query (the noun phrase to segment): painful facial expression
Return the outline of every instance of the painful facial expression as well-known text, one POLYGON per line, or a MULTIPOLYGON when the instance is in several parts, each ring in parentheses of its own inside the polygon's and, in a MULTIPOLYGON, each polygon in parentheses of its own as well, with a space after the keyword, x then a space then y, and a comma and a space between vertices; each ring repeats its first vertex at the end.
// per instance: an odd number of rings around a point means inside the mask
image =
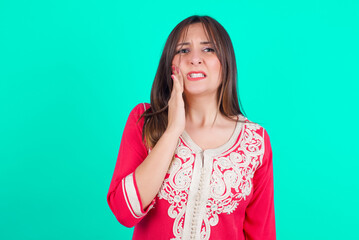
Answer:
POLYGON ((176 48, 176 53, 171 64, 178 66, 180 69, 183 77, 184 85, 184 93, 187 97, 189 95, 198 96, 211 95, 215 96, 220 85, 221 81, 221 65, 214 49, 214 44, 208 39, 202 23, 190 24, 185 40, 182 36, 176 48))

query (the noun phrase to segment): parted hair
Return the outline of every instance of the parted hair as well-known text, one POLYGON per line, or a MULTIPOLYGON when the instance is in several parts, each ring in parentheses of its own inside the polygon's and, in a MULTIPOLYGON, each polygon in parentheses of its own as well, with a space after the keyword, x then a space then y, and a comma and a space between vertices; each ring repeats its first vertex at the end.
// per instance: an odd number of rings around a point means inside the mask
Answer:
POLYGON ((167 128, 168 122, 168 102, 170 98, 173 85, 171 77, 172 72, 171 69, 173 59, 176 53, 176 47, 180 40, 186 36, 189 25, 196 23, 201 23, 209 40, 214 43, 213 47, 221 65, 221 83, 218 89, 217 96, 217 114, 219 112, 230 119, 234 116, 241 115, 246 116, 237 93, 237 69, 235 56, 233 46, 230 38, 227 32, 221 24, 211 17, 205 16, 193 15, 180 22, 171 32, 168 37, 163 50, 151 90, 150 101, 151 106, 141 115, 140 119, 144 116, 144 122, 142 134, 142 138, 147 148, 153 148, 167 128))

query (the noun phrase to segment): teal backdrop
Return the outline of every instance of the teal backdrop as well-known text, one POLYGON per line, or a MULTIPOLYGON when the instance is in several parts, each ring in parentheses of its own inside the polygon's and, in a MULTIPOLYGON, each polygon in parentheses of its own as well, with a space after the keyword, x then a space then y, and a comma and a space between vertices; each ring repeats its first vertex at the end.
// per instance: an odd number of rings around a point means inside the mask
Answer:
POLYGON ((41 1, 10 1, 0 0, 0 191, 0 239, 55 239, 130 239, 133 231, 119 224, 107 205, 106 197, 115 165, 124 126, 130 111, 136 104, 149 101, 151 87, 166 38, 178 22, 193 14, 213 16, 226 28, 234 44, 239 74, 238 91, 247 117, 266 128, 271 138, 274 166, 276 224, 278 240, 323 240, 354 239, 358 236, 358 169, 359 165, 358 140, 358 108, 359 2, 354 0, 248 1, 134 1, 71 1, 67 0, 41 1))

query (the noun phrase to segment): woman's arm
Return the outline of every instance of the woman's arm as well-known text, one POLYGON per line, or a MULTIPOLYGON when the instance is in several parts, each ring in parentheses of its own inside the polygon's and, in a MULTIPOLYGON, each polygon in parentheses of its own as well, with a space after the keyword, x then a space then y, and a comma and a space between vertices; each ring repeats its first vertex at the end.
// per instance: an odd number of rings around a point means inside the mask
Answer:
POLYGON ((144 120, 142 118, 138 123, 137 121, 142 113, 144 112, 144 105, 141 103, 134 107, 128 118, 123 132, 115 168, 107 196, 108 205, 120 223, 127 227, 132 227, 144 217, 154 204, 154 201, 151 207, 148 207, 146 211, 143 211, 135 179, 134 173, 136 169, 148 155, 147 150, 142 141, 142 133, 141 128, 143 125, 144 120))
POLYGON ((123 133, 119 152, 115 169, 107 197, 108 204, 119 222, 125 226, 132 227, 145 216, 155 203, 155 198, 161 186, 167 172, 177 146, 179 137, 183 131, 185 126, 185 112, 183 99, 182 95, 183 91, 183 80, 178 69, 172 76, 174 84, 168 104, 168 125, 166 130, 152 150, 148 154, 145 146, 142 141, 142 128, 144 120, 143 118, 137 123, 140 116, 144 111, 142 104, 138 104, 131 112, 128 119, 123 133))
POLYGON ((173 81, 173 91, 171 92, 171 96, 168 103, 168 125, 166 130, 148 156, 135 171, 136 180, 143 207, 146 208, 151 202, 158 192, 161 186, 167 172, 177 146, 179 137, 182 133, 185 127, 185 114, 184 103, 182 95, 183 91, 183 79, 179 69, 175 66, 172 67, 173 73, 172 77, 173 81))
POLYGON ((137 185, 141 198, 142 205, 144 209, 150 204, 157 194, 161 186, 167 172, 175 151, 178 142, 179 136, 170 132, 166 131, 162 136, 145 160, 136 168, 135 175, 137 185))
POLYGON ((272 151, 269 137, 265 129, 263 127, 263 134, 265 150, 261 166, 255 172, 253 180, 253 195, 249 204, 246 209, 246 214, 244 224, 244 234, 248 240, 276 240, 274 201, 273 164, 272 157, 272 151))
POLYGON ((136 122, 144 111, 143 104, 138 104, 131 112, 126 123, 122 137, 120 147, 114 172, 107 197, 108 204, 119 222, 126 227, 132 227, 145 216, 155 203, 155 197, 161 186, 171 161, 178 142, 179 135, 174 132, 166 131, 149 154, 145 146, 142 141, 142 131, 143 121, 136 122))

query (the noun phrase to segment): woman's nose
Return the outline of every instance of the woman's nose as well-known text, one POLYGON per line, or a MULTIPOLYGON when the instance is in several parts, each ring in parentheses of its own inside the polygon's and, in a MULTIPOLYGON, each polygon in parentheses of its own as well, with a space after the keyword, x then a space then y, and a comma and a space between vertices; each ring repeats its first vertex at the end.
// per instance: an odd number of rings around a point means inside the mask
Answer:
POLYGON ((191 55, 190 60, 191 64, 195 65, 200 64, 204 61, 203 60, 199 53, 193 52, 191 55))
POLYGON ((191 59, 191 64, 196 65, 201 64, 202 63, 202 59, 198 57, 194 58, 191 59))

